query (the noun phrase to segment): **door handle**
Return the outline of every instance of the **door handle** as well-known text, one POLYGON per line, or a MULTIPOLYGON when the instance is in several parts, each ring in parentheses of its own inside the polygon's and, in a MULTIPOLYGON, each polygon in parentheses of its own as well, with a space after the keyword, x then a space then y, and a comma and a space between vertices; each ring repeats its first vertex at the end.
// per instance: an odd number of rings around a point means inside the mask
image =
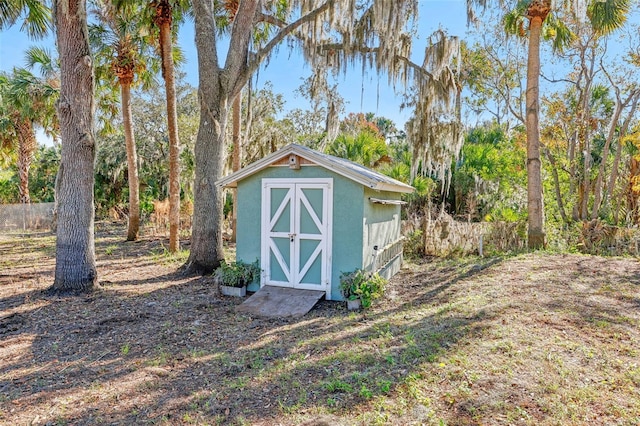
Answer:
POLYGON ((291 233, 290 235, 289 233, 290 242, 294 242, 294 239, 296 235, 295 233, 291 233))

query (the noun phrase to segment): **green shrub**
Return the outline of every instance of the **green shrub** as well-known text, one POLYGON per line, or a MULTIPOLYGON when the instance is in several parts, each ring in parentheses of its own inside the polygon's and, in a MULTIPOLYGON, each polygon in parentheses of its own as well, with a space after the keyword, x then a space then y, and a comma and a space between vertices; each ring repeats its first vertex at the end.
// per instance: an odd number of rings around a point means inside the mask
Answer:
POLYGON ((218 283, 221 285, 240 288, 253 282, 259 278, 261 272, 258 259, 254 262, 249 264, 242 261, 236 261, 228 264, 224 260, 214 273, 214 274, 218 283))
POLYGON ((417 228, 416 230, 409 232, 406 236, 403 246, 403 253, 404 257, 408 260, 413 261, 423 258, 425 254, 423 231, 417 228))
POLYGON ((342 294, 345 299, 352 300, 360 299, 363 308, 367 308, 371 306, 372 301, 382 296, 387 280, 382 277, 377 273, 369 274, 361 269, 357 269, 352 272, 342 273, 340 276, 340 289, 342 294))

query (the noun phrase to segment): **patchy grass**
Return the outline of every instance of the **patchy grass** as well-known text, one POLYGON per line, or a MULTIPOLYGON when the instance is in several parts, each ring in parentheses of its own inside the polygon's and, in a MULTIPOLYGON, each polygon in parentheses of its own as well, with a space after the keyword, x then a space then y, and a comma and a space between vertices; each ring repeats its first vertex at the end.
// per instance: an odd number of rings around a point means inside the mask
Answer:
POLYGON ((242 300, 220 296, 210 277, 185 277, 176 272, 186 255, 166 256, 162 242, 146 236, 139 242, 124 242, 124 228, 100 228, 96 250, 102 287, 84 297, 45 297, 41 291, 52 283, 55 241, 51 235, 5 236, 0 241, 2 269, 0 279, 0 424, 96 424, 363 425, 390 424, 509 425, 608 424, 635 425, 640 423, 640 266, 636 260, 575 255, 528 254, 508 259, 433 260, 408 266, 390 282, 385 297, 364 313, 349 313, 341 303, 323 301, 302 319, 263 319, 237 314, 234 309, 242 300))

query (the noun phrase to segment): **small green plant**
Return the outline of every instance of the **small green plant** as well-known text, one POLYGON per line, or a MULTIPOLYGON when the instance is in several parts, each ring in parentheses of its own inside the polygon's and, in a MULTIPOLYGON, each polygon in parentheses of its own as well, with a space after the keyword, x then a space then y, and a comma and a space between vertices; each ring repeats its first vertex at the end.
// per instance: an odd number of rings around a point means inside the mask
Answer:
POLYGON ((353 387, 350 384, 339 379, 334 379, 325 383, 324 386, 326 390, 333 393, 342 392, 349 393, 353 391, 353 387))
POLYGON ((127 356, 130 350, 130 345, 128 342, 121 347, 121 351, 122 355, 127 356))
POLYGON ((369 389, 368 389, 366 385, 362 384, 359 393, 360 396, 366 399, 371 399, 373 396, 373 392, 369 389))
POLYGON ((392 382, 388 380, 381 380, 377 382, 378 387, 381 392, 386 394, 390 392, 392 386, 392 382))
POLYGON ((340 289, 342 294, 345 299, 352 300, 360 299, 363 308, 367 308, 371 306, 372 301, 382 296, 387 281, 377 273, 369 274, 361 269, 357 269, 352 272, 342 273, 340 276, 340 289))
POLYGON ((184 263, 188 258, 189 254, 189 250, 181 249, 174 253, 170 252, 167 247, 163 246, 160 248, 155 249, 150 252, 151 256, 152 254, 153 261, 157 263, 161 263, 165 265, 170 265, 175 262, 180 263, 184 263))
POLYGON ((259 266, 259 261, 257 260, 252 263, 246 263, 242 261, 237 261, 230 263, 223 261, 214 273, 217 282, 221 285, 240 288, 251 283, 259 278, 261 270, 259 266))

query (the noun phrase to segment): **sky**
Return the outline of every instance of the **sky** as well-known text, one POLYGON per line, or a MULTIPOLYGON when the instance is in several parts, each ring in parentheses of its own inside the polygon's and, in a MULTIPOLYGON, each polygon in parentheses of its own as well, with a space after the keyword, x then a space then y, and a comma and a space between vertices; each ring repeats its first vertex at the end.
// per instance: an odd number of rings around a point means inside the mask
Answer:
MULTIPOLYGON (((410 111, 400 111, 401 96, 396 94, 388 84, 386 76, 370 71, 363 73, 361 66, 338 78, 339 92, 346 102, 345 113, 354 112, 370 112, 392 119, 398 128, 402 128, 410 115, 410 111)), ((421 64, 427 38, 438 28, 445 29, 449 35, 463 36, 466 30, 466 11, 465 0, 421 0, 419 6, 418 37, 414 40, 412 60, 421 64)), ((291 53, 286 46, 282 46, 266 67, 260 70, 258 80, 258 88, 268 82, 272 82, 273 92, 283 94, 286 110, 297 108, 310 109, 308 101, 296 95, 295 90, 302 84, 302 80, 311 74, 310 68, 305 65, 299 53, 291 53)), ((43 41, 30 41, 17 26, 0 32, 0 70, 10 72, 12 68, 24 65, 24 52, 32 45, 48 46, 54 52, 53 37, 43 41)), ((197 67, 197 57, 195 47, 193 21, 184 24, 180 29, 178 42, 184 53, 186 61, 182 66, 187 82, 196 87, 198 82, 197 67)))

